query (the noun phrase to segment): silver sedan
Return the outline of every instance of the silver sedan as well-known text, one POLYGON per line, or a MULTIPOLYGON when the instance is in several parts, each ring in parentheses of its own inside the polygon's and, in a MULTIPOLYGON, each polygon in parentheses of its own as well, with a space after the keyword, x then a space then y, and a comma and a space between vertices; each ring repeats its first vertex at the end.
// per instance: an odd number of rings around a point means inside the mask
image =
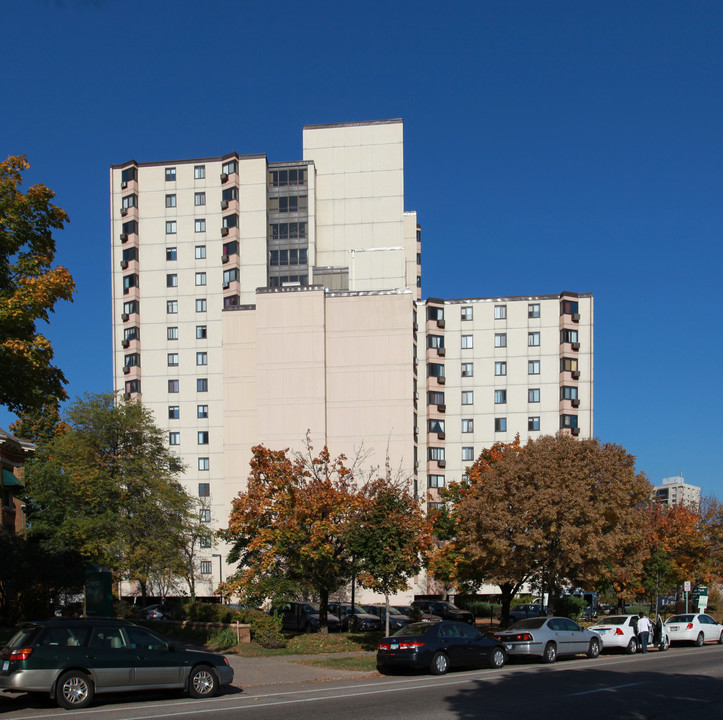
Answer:
POLYGON ((539 656, 545 664, 555 662, 558 656, 584 654, 591 658, 598 657, 602 646, 600 635, 583 628, 569 618, 561 617, 540 617, 521 620, 506 630, 495 634, 495 638, 504 644, 509 656, 539 656))

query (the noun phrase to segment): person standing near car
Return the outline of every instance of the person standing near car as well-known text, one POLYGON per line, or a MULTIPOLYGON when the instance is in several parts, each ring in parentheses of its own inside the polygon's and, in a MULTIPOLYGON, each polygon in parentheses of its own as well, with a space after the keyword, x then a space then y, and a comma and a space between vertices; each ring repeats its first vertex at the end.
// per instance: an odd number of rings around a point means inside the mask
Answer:
POLYGON ((650 622, 643 612, 640 612, 638 622, 638 634, 641 647, 641 651, 643 654, 647 653, 647 649, 649 636, 652 627, 650 622))

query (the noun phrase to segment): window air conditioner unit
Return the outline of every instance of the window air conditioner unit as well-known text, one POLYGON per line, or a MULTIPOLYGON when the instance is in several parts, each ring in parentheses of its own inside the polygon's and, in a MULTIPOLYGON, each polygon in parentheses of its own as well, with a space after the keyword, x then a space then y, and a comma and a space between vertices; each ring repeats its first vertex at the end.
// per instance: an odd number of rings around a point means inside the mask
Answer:
POLYGON ((580 343, 578 342, 573 342, 571 345, 573 351, 579 351, 580 349, 580 343))
POLYGON ((446 383, 446 379, 445 376, 439 376, 437 377, 438 383, 443 385, 446 383))
POLYGON ((228 179, 228 174, 224 172, 220 174, 220 179, 222 183, 227 181, 228 179))
POLYGON ((440 347, 438 348, 437 349, 437 355, 443 357, 446 355, 446 350, 444 347, 440 347))
POLYGON ((125 374, 129 374, 131 370, 131 367, 127 365, 123 367, 123 373, 125 374))
POLYGON ((440 440, 445 440, 446 436, 446 433, 444 432, 438 432, 437 434, 437 438, 440 440))
POLYGON ((129 317, 129 314, 127 313, 122 313, 121 318, 123 322, 124 322, 128 321, 129 317))
POLYGON ((229 258, 228 254, 223 254, 222 257, 222 263, 227 263, 229 262, 229 258))
POLYGON ((124 268, 124 270, 128 268, 128 261, 124 259, 123 261, 122 259, 120 265, 123 270, 124 268))
POLYGON ((580 315, 579 313, 576 313, 572 314, 572 321, 576 323, 578 323, 580 320, 580 315))
POLYGON ((574 436, 579 436, 580 432, 580 428, 578 427, 573 427, 575 428, 571 428, 571 434, 574 436))
POLYGON ((130 340, 128 339, 124 339, 121 344, 123 348, 128 348, 130 344, 130 340))
POLYGON ((576 370, 571 373, 572 378, 576 380, 580 378, 580 371, 578 371, 576 370))
POLYGON ((222 200, 221 203, 221 209, 224 210, 228 209, 229 203, 227 200, 222 200))
POLYGON ((128 208, 124 207, 122 207, 120 213, 121 211, 121 215, 123 216, 127 215, 128 211, 128 208))
POLYGON ((439 413, 445 413, 446 411, 446 405, 442 404, 441 405, 437 405, 437 409, 439 413))
POLYGON ((225 226, 224 225, 221 229, 221 233, 222 237, 228 236, 229 232, 229 228, 225 226))
POLYGON ((223 285, 223 289, 228 289, 230 285, 230 283, 228 282, 224 282, 223 285))
POLYGON ((443 468, 447 467, 446 466, 446 461, 444 460, 438 460, 437 463, 438 467, 443 468))
POLYGON ((580 406, 580 400, 578 399, 572 399, 571 402, 572 407, 577 408, 580 406))
POLYGON ((122 181, 121 185, 121 189, 126 189, 128 185, 127 181, 122 181))
POLYGON ((443 329, 445 326, 445 320, 443 319, 438 319, 437 322, 437 327, 443 329))
POLYGON ((120 235, 120 239, 121 243, 125 243, 128 239, 128 234, 126 233, 121 233, 120 235))

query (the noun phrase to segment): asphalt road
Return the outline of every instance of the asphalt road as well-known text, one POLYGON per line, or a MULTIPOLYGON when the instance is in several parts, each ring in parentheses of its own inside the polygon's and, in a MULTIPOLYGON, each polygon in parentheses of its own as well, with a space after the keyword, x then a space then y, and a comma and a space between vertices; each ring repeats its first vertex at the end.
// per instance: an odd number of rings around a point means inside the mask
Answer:
POLYGON ((665 653, 650 652, 647 656, 603 655, 596 659, 564 659, 549 667, 534 662, 514 663, 501 670, 456 671, 438 678, 419 673, 382 677, 375 674, 322 682, 307 682, 228 689, 223 695, 207 701, 194 701, 176 694, 151 693, 99 697, 90 709, 72 712, 59 710, 47 698, 22 696, 3 701, 0 707, 7 717, 37 720, 59 717, 81 717, 85 720, 147 720, 188 717, 197 720, 255 720, 292 717, 296 720, 385 719, 439 720, 446 718, 485 720, 509 719, 560 720, 621 720, 666 719, 719 720, 723 717, 723 646, 706 646, 702 648, 674 648, 665 653))

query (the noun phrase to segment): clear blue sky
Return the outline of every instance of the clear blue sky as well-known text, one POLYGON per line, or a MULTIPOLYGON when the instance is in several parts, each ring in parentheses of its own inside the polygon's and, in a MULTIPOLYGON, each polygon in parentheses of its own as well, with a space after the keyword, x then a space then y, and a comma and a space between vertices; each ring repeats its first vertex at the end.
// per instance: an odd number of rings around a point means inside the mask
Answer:
MULTIPOLYGON (((652 481, 682 472, 688 481, 723 499, 723 479, 719 459, 723 342, 720 292, 723 221, 723 2, 482 0, 465 2, 309 0, 305 1, 3 0, 0 4, 3 74, 0 113, 0 155, 25 153, 33 165, 26 180, 48 184, 72 221, 57 237, 57 261, 69 267, 79 287, 74 304, 60 304, 47 330, 72 396, 111 389, 109 165, 129 160, 148 161, 238 153, 266 153, 271 161, 300 159, 302 125, 404 117, 407 209, 418 211, 423 228, 423 297, 468 297, 558 293, 568 290, 595 293, 595 434, 626 446, 652 481)), ((7 427, 12 417, 0 409, 0 426, 7 427)))

